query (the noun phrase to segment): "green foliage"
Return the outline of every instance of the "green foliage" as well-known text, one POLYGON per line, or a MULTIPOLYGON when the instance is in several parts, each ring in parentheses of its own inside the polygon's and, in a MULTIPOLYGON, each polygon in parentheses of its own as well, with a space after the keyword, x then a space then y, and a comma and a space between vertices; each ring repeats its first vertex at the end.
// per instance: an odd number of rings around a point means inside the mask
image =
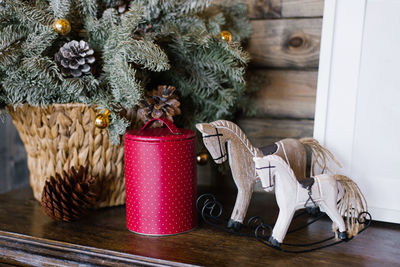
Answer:
POLYGON ((28 103, 34 106, 76 102, 98 106, 99 110, 111 109, 111 123, 108 129, 113 143, 118 142, 118 136, 124 133, 130 123, 118 115, 124 110, 135 109, 145 91, 159 84, 170 84, 176 86, 182 102, 183 115, 179 122, 186 127, 192 127, 195 122, 229 118, 234 114, 245 101, 246 84, 244 77, 249 58, 247 53, 242 50, 240 43, 249 37, 251 31, 245 3, 229 0, 214 5, 212 0, 129 0, 129 11, 122 16, 118 16, 117 7, 124 1, 120 0, 0 0, 0 109, 8 105, 28 103), (94 73, 78 78, 67 78, 62 76, 58 67, 54 60, 54 55, 65 42, 84 39, 95 52, 96 66, 94 73), (52 26, 54 21, 63 17, 71 22, 72 32, 63 37, 54 32, 52 26), (221 39, 219 34, 223 29, 232 32, 234 42, 228 43, 221 39), (135 31, 151 24, 151 31, 144 33, 140 38, 134 37, 135 31))

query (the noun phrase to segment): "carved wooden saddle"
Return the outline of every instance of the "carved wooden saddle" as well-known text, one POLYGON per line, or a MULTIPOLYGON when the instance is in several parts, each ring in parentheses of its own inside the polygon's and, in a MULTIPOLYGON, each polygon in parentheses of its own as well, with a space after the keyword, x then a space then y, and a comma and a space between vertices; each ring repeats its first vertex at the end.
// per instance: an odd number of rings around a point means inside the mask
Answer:
MULTIPOLYGON (((264 156, 271 155, 275 154, 276 153, 278 149, 278 145, 275 143, 267 146, 259 147, 259 149, 262 153, 264 156)), ((302 187, 309 190, 311 188, 315 181, 314 178, 310 177, 304 177, 302 178, 296 177, 297 181, 301 184, 302 187)))

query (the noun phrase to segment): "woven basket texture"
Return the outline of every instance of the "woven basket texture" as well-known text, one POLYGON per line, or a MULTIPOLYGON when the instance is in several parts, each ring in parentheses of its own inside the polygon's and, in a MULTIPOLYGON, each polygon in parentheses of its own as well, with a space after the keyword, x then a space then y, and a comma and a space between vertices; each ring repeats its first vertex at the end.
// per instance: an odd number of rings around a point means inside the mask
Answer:
POLYGON ((91 175, 98 178, 99 196, 97 207, 103 207, 121 205, 125 203, 124 157, 122 138, 120 145, 112 145, 109 141, 108 131, 99 129, 94 124, 96 113, 95 108, 82 104, 56 104, 44 107, 34 107, 26 104, 18 107, 7 107, 26 149, 30 174, 30 182, 35 198, 40 201, 45 182, 50 176, 67 171, 73 166, 77 168, 87 164, 91 175))

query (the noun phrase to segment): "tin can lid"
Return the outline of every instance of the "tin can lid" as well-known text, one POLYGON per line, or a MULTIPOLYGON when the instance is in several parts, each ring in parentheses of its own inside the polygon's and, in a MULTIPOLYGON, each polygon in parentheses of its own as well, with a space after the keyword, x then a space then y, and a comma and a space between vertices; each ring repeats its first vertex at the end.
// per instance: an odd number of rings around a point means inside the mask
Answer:
POLYGON ((191 130, 187 129, 180 129, 175 126, 170 120, 163 118, 159 119, 153 119, 144 125, 142 129, 138 130, 134 130, 128 131, 125 135, 125 139, 134 141, 153 142, 165 142, 178 141, 195 138, 195 132, 191 130), (167 127, 163 128, 148 128, 154 121, 160 121, 167 127))

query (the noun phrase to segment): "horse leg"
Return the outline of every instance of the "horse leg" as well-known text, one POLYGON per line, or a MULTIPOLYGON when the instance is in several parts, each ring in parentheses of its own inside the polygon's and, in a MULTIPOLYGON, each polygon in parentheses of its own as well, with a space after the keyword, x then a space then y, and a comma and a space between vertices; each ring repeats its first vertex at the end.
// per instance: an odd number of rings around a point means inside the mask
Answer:
POLYGON ((272 234, 269 240, 270 244, 274 246, 279 247, 281 243, 282 243, 284 239, 291 222, 292 219, 295 212, 295 210, 294 205, 293 207, 287 208, 280 208, 278 218, 273 229, 272 234))
POLYGON ((243 222, 245 216, 250 202, 253 189, 252 185, 246 187, 238 188, 238 193, 233 211, 231 215, 231 217, 227 225, 227 228, 232 228, 236 231, 238 231, 241 229, 243 222))
POLYGON ((326 213, 333 222, 338 226, 339 230, 338 237, 342 240, 346 240, 347 238, 346 227, 344 221, 337 208, 337 206, 335 202, 333 200, 333 202, 321 204, 323 205, 326 213))

